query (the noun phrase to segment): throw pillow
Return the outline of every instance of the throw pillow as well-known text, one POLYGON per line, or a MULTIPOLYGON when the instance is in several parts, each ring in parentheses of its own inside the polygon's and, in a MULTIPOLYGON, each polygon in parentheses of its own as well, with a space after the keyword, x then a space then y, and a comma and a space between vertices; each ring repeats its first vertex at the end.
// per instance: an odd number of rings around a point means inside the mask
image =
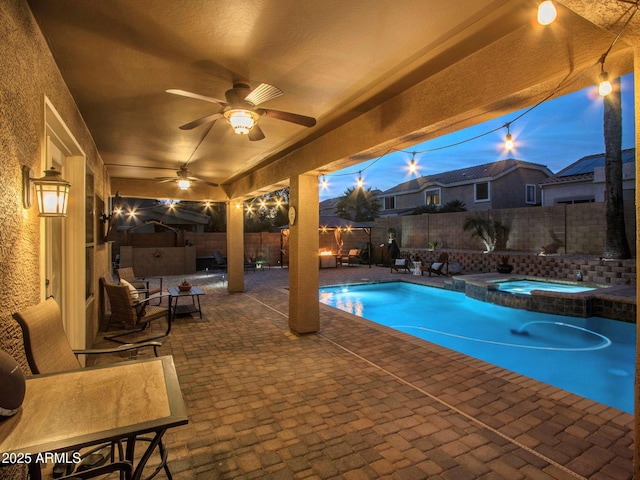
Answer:
POLYGON ((124 279, 120 279, 120 284, 128 287, 130 292, 131 297, 135 300, 139 299, 139 294, 135 287, 124 279))

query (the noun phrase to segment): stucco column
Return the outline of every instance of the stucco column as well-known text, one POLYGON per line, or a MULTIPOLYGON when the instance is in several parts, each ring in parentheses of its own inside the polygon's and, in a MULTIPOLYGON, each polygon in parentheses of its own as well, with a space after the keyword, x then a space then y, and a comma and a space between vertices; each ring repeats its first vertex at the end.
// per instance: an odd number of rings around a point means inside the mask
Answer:
POLYGON ((244 212, 242 202, 235 201, 231 201, 226 204, 227 240, 227 267, 228 289, 228 293, 238 293, 244 291, 244 212))
POLYGON ((292 222, 290 217, 289 254, 289 326, 292 331, 299 334, 315 332, 319 330, 319 302, 318 298, 319 280, 319 262, 318 258, 319 244, 319 205, 318 180, 316 175, 305 174, 292 177, 290 181, 290 190, 289 207, 295 209, 295 217, 292 222))

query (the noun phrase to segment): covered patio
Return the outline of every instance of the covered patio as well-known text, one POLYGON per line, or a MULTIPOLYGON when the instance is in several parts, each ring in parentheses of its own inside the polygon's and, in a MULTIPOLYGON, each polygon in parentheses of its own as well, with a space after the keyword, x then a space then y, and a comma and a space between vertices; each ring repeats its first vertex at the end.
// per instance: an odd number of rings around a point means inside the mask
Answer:
MULTIPOLYGON (((175 479, 342 479, 503 478, 578 479, 585 478, 632 479, 633 416, 575 395, 322 305, 320 311, 322 329, 317 333, 301 336, 292 334, 288 326, 287 270, 277 268, 246 276, 246 293, 227 296, 223 276, 201 273, 188 278, 207 293, 202 298, 203 318, 186 316, 176 319, 171 335, 165 339, 159 353, 173 355, 189 415, 189 424, 166 433, 166 444, 170 451, 169 464, 175 479)), ((388 268, 321 269, 320 284, 390 279, 388 268)), ((444 278, 410 276, 411 281, 441 285, 444 278)), ((182 277, 167 277, 166 283, 182 281, 182 277)))

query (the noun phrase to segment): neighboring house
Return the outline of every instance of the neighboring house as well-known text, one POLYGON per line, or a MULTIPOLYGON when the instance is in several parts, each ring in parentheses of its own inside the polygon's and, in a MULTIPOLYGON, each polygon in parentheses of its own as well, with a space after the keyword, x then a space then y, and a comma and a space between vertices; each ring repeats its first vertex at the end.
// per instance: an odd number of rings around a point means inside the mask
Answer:
POLYGON ((137 227, 137 233, 153 233, 157 228, 157 224, 150 221, 155 220, 173 229, 184 231, 200 233, 204 232, 211 219, 208 215, 180 208, 170 208, 165 205, 159 205, 152 201, 148 201, 142 202, 138 199, 125 199, 125 203, 134 206, 135 216, 129 216, 127 212, 123 212, 123 219, 119 223, 118 230, 127 230, 133 226, 137 227))
POLYGON ((320 217, 324 217, 335 216, 335 207, 338 202, 340 197, 331 198, 320 202, 319 207, 319 211, 320 217))
POLYGON ((551 171, 544 165, 513 159, 508 159, 421 177, 400 184, 379 195, 382 205, 380 216, 394 216, 410 214, 414 208, 423 205, 441 206, 453 200, 463 201, 468 211, 509 208, 540 205, 541 199, 539 184, 552 175, 551 171))
MULTIPOLYGON (((542 206, 550 206, 558 204, 586 203, 591 202, 603 202, 605 194, 605 154, 601 153, 584 157, 563 169, 541 183, 542 193, 542 206)), ((623 201, 635 202, 635 148, 622 151, 623 173, 623 201)))

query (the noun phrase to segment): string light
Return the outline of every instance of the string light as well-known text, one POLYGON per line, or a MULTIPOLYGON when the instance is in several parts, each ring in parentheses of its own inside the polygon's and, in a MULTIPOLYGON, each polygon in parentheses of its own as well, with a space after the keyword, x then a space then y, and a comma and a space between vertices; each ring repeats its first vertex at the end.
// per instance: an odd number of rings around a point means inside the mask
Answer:
MULTIPOLYGON (((390 153, 395 152, 411 153, 412 159, 409 165, 409 171, 413 173, 412 169, 417 166, 415 162, 415 155, 447 149, 468 143, 496 132, 507 127, 504 146, 507 151, 513 150, 515 146, 514 138, 510 131, 510 125, 555 96, 561 91, 576 83, 600 63, 602 67, 602 71, 600 75, 601 86, 611 88, 611 84, 608 80, 608 73, 604 71, 604 64, 606 57, 640 8, 640 0, 617 0, 630 5, 629 9, 622 15, 623 19, 633 8, 631 13, 606 52, 602 55, 600 59, 575 76, 565 78, 542 99, 505 124, 475 136, 456 142, 438 147, 411 152, 391 147, 370 163, 363 169, 359 171, 357 185, 360 189, 364 184, 362 180, 362 171, 372 167, 390 153)), ((538 21, 545 26, 551 23, 557 18, 557 11, 553 1, 548 0, 538 3, 538 21)), ((330 174, 335 177, 354 175, 353 172, 330 174)), ((326 178, 323 174, 322 182, 323 188, 326 184, 326 178)), ((605 95, 609 93, 604 93, 606 89, 599 95, 605 95)))
POLYGON ((328 189, 328 181, 325 175, 323 175, 322 178, 321 183, 322 187, 324 190, 328 189))
POLYGON ((409 165, 409 173, 412 174, 416 174, 417 172, 417 165, 415 160, 415 156, 417 152, 412 152, 412 156, 409 165))
POLYGON ((538 7, 537 19, 539 24, 545 26, 551 24, 557 17, 557 11, 555 6, 552 0, 545 0, 540 3, 538 7))
POLYGON ((505 148, 508 152, 509 151, 513 150, 514 147, 514 143, 513 138, 510 132, 510 122, 505 125, 507 129, 507 134, 505 138, 505 148))

